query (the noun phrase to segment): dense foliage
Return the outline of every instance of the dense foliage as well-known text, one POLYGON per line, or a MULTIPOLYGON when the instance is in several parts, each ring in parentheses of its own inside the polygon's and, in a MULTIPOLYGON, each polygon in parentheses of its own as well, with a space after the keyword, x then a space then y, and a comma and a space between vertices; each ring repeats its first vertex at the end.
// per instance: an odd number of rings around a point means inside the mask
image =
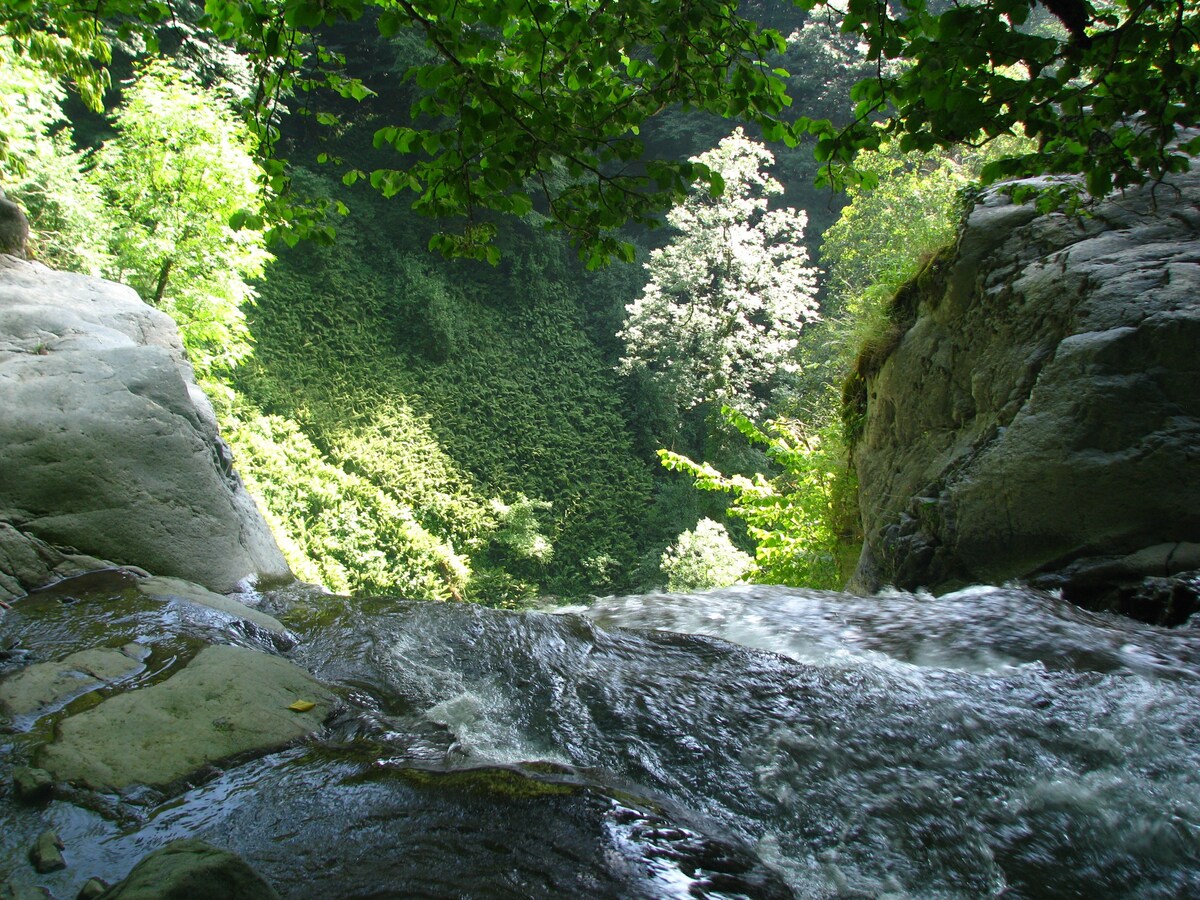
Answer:
POLYGON ((722 411, 729 423, 753 443, 761 445, 780 471, 773 477, 761 472, 752 476, 723 474, 710 464, 696 462, 680 454, 665 450, 659 452, 665 467, 692 476, 700 490, 723 492, 733 497, 728 514, 744 521, 755 544, 754 566, 745 577, 750 581, 833 589, 840 589, 849 575, 857 545, 854 481, 847 465, 845 446, 834 419, 818 431, 796 420, 772 420, 762 430, 745 416, 727 407, 722 411))
MULTIPOLYGON (((100 237, 91 271, 128 280, 178 319, 191 360, 199 364, 241 472, 261 502, 296 573, 339 590, 520 605, 548 592, 575 596, 657 583, 662 548, 704 512, 704 504, 658 483, 652 465, 653 439, 636 428, 628 411, 641 408, 638 389, 623 383, 613 369, 615 310, 621 310, 637 288, 635 268, 586 275, 556 239, 524 225, 504 236, 507 260, 499 270, 466 262, 438 266, 423 252, 429 230, 402 207, 383 202, 369 192, 306 175, 306 191, 355 202, 358 213, 336 246, 285 247, 258 284, 258 303, 235 254, 248 249, 252 261, 265 259, 253 229, 228 232, 229 197, 253 204, 244 191, 249 160, 223 96, 160 62, 130 80, 104 145, 90 153, 50 139, 61 97, 38 71, 11 59, 0 75, 14 83, 30 82, 47 110, 8 155, 13 173, 20 162, 31 190, 17 198, 38 213, 48 171, 64 166, 73 176, 56 183, 53 208, 91 210, 82 226, 54 238, 65 253, 48 261, 80 269, 75 254, 89 234, 100 237), (196 302, 174 302, 177 287, 196 302), (220 286, 228 282, 236 289, 222 301, 220 286)), ((35 216, 36 253, 48 247, 45 216, 35 216)))
POLYGON ((356 215, 335 247, 305 245, 281 251, 249 313, 256 355, 240 367, 233 382, 247 406, 233 446, 241 464, 282 486, 276 498, 264 489, 267 503, 327 584, 358 591, 380 591, 388 576, 418 597, 455 596, 514 606, 546 593, 572 596, 638 586, 632 580, 643 557, 680 528, 671 520, 668 534, 647 525, 653 494, 650 461, 638 457, 622 408, 619 378, 587 334, 583 302, 604 284, 585 277, 558 240, 526 228, 506 236, 506 265, 497 269, 469 261, 434 265, 422 247, 427 233, 410 213, 360 190, 314 181, 309 187, 355 198, 356 215), (374 549, 381 561, 359 573, 344 561, 366 553, 366 533, 383 510, 377 492, 421 527, 381 533, 374 549), (325 467, 287 462, 259 439, 249 455, 238 442, 261 431, 289 438, 287 455, 301 461, 301 438, 318 450, 325 467), (327 524, 340 518, 352 524, 342 545, 327 524), (430 550, 425 563, 414 567, 407 560, 421 546, 430 550), (370 574, 390 560, 392 575, 370 574), (253 410, 276 417, 261 423, 253 410))
POLYGON ((264 416, 248 404, 240 403, 236 415, 225 417, 225 434, 234 449, 239 469, 251 491, 257 496, 290 565, 298 577, 340 591, 431 599, 461 599, 472 574, 467 560, 455 552, 452 543, 429 532, 417 520, 402 491, 391 490, 328 459, 294 422, 278 416, 264 416))
MULTIPOLYGON (((1188 168, 1187 153, 1200 149, 1200 138, 1177 145, 1177 128, 1195 126, 1200 119, 1200 8, 1190 0, 1117 0, 1095 5, 1078 0, 1054 0, 1043 5, 1058 18, 1061 28, 1050 30, 1028 27, 1036 5, 1030 0, 999 0, 946 6, 924 0, 903 0, 895 4, 853 0, 842 27, 863 37, 871 59, 904 63, 856 86, 856 121, 839 132, 825 135, 818 146, 818 158, 829 159, 834 175, 860 149, 876 149, 886 140, 895 139, 901 151, 945 149, 1021 132, 1036 144, 1027 151, 995 162, 982 173, 984 180, 1049 172, 1084 174, 1088 192, 1099 197, 1118 187, 1188 168)), ((804 6, 820 6, 819 0, 805 0, 804 6)))
POLYGON ((752 444, 763 448, 776 469, 743 475, 715 462, 709 453, 698 463, 686 453, 661 451, 665 467, 692 478, 699 489, 731 497, 728 515, 745 523, 755 548, 755 567, 748 577, 755 581, 838 589, 851 574, 859 542, 853 469, 849 463, 849 450, 862 414, 862 376, 895 346, 915 314, 915 307, 896 298, 911 297, 926 267, 940 259, 953 245, 958 221, 978 182, 979 171, 999 154, 1019 152, 1030 144, 1014 136, 977 151, 901 153, 895 143, 860 153, 855 166, 870 177, 873 187, 853 186, 838 222, 825 232, 821 252, 825 278, 825 319, 804 330, 796 358, 804 368, 803 376, 793 383, 794 395, 780 404, 782 414, 760 426, 734 408, 724 410, 725 420, 752 444), (844 384, 846 402, 843 408, 840 389, 844 384))
MULTIPOLYGON (((1023 129, 1037 149, 989 167, 984 177, 1048 171, 1085 173, 1093 194, 1187 165, 1183 147, 1173 148, 1177 127, 1195 125, 1200 111, 1200 8, 1188 0, 1118 0, 1100 5, 1064 0, 1047 4, 1062 26, 1052 32, 1027 27, 1035 0, 999 0, 947 5, 919 0, 851 0, 840 20, 841 31, 859 38, 878 69, 854 88, 856 118, 846 126, 791 110, 785 71, 774 64, 787 47, 783 35, 746 14, 736 0, 681 5, 647 0, 586 0, 532 4, 515 0, 207 0, 196 23, 246 53, 258 84, 251 106, 262 153, 276 153, 279 119, 297 92, 328 85, 345 97, 366 99, 372 89, 340 74, 341 57, 314 44, 311 32, 366 18, 384 40, 417 35, 432 54, 405 69, 421 90, 408 115, 376 128, 376 143, 402 154, 396 165, 349 171, 389 195, 412 191, 416 208, 435 216, 462 216, 458 230, 433 234, 435 247, 495 261, 496 227, 481 210, 523 214, 536 207, 575 236, 593 263, 613 254, 629 259, 635 251, 616 231, 628 222, 650 222, 684 198, 689 183, 716 184, 708 166, 647 155, 641 126, 668 108, 682 105, 754 123, 770 141, 818 135, 817 152, 831 178, 846 177, 856 151, 896 138, 904 151, 982 142, 1023 129)), ((58 74, 73 77, 87 100, 99 103, 105 81, 94 65, 109 58, 104 22, 92 8, 64 0, 11 2, 2 29, 22 50, 58 74)), ((121 36, 134 33, 197 9, 181 0, 178 9, 161 0, 107 0, 102 10, 121 36)), ((273 188, 286 186, 286 168, 276 160, 266 169, 273 188)), ((823 0, 799 0, 801 8, 832 13, 839 8, 823 0)))
POLYGON ((111 255, 104 274, 133 286, 146 301, 171 313, 178 323, 192 363, 202 375, 231 368, 251 350, 242 310, 252 294, 247 281, 262 275, 267 259, 262 229, 230 227, 231 218, 259 205, 258 175, 248 135, 217 92, 201 90, 199 84, 160 59, 140 70, 111 121, 118 135, 97 150, 90 173, 107 201, 111 255))
POLYGON ((1014 136, 998 140, 979 150, 902 152, 896 143, 885 144, 877 151, 861 151, 856 160, 856 168, 869 175, 874 187, 853 186, 847 191, 850 202, 842 211, 839 220, 824 233, 820 254, 825 276, 827 323, 820 336, 827 344, 827 354, 812 353, 809 361, 833 366, 832 378, 847 374, 855 356, 876 343, 892 339, 897 326, 892 301, 901 287, 955 239, 958 222, 975 195, 982 170, 996 159, 1025 152, 1033 145, 1029 140, 1014 136))
POLYGON ((67 125, 61 106, 67 92, 29 59, 20 57, 13 46, 0 41, 0 175, 5 191, 23 207, 31 223, 31 248, 35 255, 52 266, 99 275, 109 261, 107 215, 99 187, 85 177, 86 157, 74 147, 72 129, 67 125))
MULTIPOLYGON (((1042 170, 1082 174, 1093 193, 1182 167, 1197 142, 1172 143, 1200 112, 1198 12, 1188 0, 1119 0, 1100 6, 1011 0, 956 4, 803 1, 778 10, 726 0, 684 5, 637 0, 457 0, 107 0, 99 11, 62 0, 15 0, 0 27, 0 178, 31 212, 39 254, 77 268, 120 276, 176 316, 201 375, 226 379, 218 407, 248 478, 258 489, 300 573, 339 588, 518 604, 546 591, 567 594, 634 587, 681 567, 711 568, 757 543, 756 578, 833 586, 851 538, 842 525, 845 456, 826 388, 848 368, 853 345, 882 348, 899 333, 897 289, 950 234, 959 184, 1042 170), (729 125, 698 125, 697 111, 735 120, 766 141, 814 139, 827 182, 851 185, 851 204, 826 244, 832 324, 798 331, 815 310, 801 214, 765 206, 779 185, 760 172, 771 155, 742 132, 710 151, 729 125), (158 61, 146 64, 112 104, 106 67, 114 41, 134 57, 168 37, 180 46, 204 48, 195 80, 158 61), (583 280, 541 226, 565 228, 590 265, 649 252, 649 285, 583 280), (59 109, 65 95, 45 74, 71 81, 89 107, 118 106, 103 147, 77 147, 59 109), (792 77, 784 66, 849 62, 861 51, 871 66, 840 111, 832 79, 792 77), (687 409, 729 402, 773 421, 760 428, 741 415, 681 433, 687 409), (328 238, 350 199, 359 212, 339 248, 294 246, 298 233, 328 238), (675 231, 656 248, 640 248, 627 223, 659 224, 665 214, 675 231), (367 184, 385 198, 405 193, 435 226, 363 198, 367 184), (494 265, 433 266, 419 254, 427 246, 494 265), (674 476, 652 475, 648 457, 670 434, 674 476), (336 167, 338 184, 283 161, 293 153, 336 167), (266 234, 282 234, 294 248, 264 270, 266 234), (614 338, 626 305, 624 382, 612 370, 623 350, 614 338), (685 474, 724 502, 688 499, 685 474), (963 142, 991 147, 991 155, 949 149, 963 142), (250 280, 265 273, 257 308, 250 280), (215 89, 236 70, 237 90, 215 89)), ((816 165, 796 153, 783 160, 791 198, 816 165)))
POLYGON ((171 314, 178 322, 191 362, 208 388, 217 389, 217 376, 233 367, 251 348, 241 309, 253 295, 248 281, 262 274, 267 259, 262 229, 230 227, 233 215, 262 208, 258 169, 249 137, 226 96, 202 86, 164 60, 149 61, 125 86, 124 99, 110 120, 111 137, 92 152, 75 149, 71 128, 62 128, 64 92, 42 71, 0 45, 0 82, 8 139, 0 169, 9 193, 29 211, 35 255, 48 263, 127 282, 148 302, 171 314))

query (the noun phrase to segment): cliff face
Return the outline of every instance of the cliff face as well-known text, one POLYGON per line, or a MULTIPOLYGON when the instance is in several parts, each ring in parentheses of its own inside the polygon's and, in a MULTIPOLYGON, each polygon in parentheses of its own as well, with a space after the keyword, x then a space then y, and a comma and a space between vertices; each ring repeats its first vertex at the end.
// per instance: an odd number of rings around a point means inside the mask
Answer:
POLYGON ((229 591, 245 579, 290 577, 290 573, 266 525, 235 472, 206 397, 195 385, 172 320, 144 304, 131 289, 101 280, 51 270, 37 263, 0 255, 0 598, 14 596, 49 581, 109 562, 139 566, 157 574, 183 577, 218 591, 229 591))
POLYGON ((1061 589, 1070 600, 1174 622, 1187 613, 1196 591, 1176 575, 1200 568, 1200 170, 1166 184, 1135 189, 1100 204, 1088 219, 1042 214, 992 193, 970 213, 954 253, 922 284, 916 321, 866 384, 864 430, 855 451, 866 544, 852 588, 862 591, 886 584, 939 591, 971 583, 1018 579, 1061 589))

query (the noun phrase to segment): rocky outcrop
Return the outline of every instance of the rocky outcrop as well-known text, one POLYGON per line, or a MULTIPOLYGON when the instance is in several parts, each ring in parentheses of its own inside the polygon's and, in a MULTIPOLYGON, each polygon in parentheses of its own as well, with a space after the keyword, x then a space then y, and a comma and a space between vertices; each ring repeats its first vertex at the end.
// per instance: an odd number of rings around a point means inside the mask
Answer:
POLYGON ((865 372, 863 429, 854 453, 866 542, 852 589, 868 592, 884 584, 943 591, 974 582, 997 583, 1017 579, 1063 590, 1068 599, 1166 621, 1179 621, 1191 610, 1195 593, 1179 575, 1200 565, 1200 209, 1200 170, 1165 183, 1134 189, 1098 204, 1089 218, 1038 214, 1032 206, 1012 204, 1002 192, 991 192, 970 214, 954 251, 908 292, 916 320, 882 362, 865 372))
POLYGON ((23 258, 28 255, 29 224, 24 212, 19 206, 8 199, 2 190, 0 192, 0 254, 7 254, 23 258))
POLYGON ((234 471, 207 399, 195 384, 172 320, 144 304, 130 288, 92 278, 51 270, 37 263, 0 255, 0 599, 105 562, 140 566, 157 574, 185 578, 216 591, 230 591, 245 580, 287 578, 291 575, 262 517, 234 471))
POLYGON ((113 567, 112 563, 82 554, 74 554, 52 546, 29 532, 20 531, 7 522, 0 520, 0 599, 20 596, 30 588, 44 585, 99 569, 113 567))

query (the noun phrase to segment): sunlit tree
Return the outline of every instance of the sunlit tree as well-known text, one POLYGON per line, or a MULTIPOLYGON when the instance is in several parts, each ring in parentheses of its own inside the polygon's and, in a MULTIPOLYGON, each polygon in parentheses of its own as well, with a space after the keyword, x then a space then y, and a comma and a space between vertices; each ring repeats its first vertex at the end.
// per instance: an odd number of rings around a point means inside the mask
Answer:
POLYGON ((113 117, 117 135, 97 151, 95 179, 105 192, 115 224, 112 240, 113 263, 109 275, 132 285, 146 301, 169 312, 179 324, 191 361, 202 373, 230 367, 249 352, 250 343, 241 308, 253 297, 247 279, 260 275, 268 258, 261 228, 253 228, 261 194, 251 138, 222 100, 164 61, 151 62, 125 91, 125 101, 113 117), (243 217, 247 226, 236 230, 229 224, 236 214, 243 217))
POLYGON ((661 556, 661 570, 667 581, 667 590, 683 592, 723 587, 735 584, 752 568, 753 561, 749 555, 736 548, 723 525, 704 517, 699 521, 694 529, 682 532, 677 539, 661 556))
POLYGON ((761 428, 736 411, 728 408, 721 412, 730 425, 752 443, 761 446, 777 467, 775 475, 725 475, 709 463, 698 463, 678 453, 662 450, 658 453, 665 468, 691 476, 700 490, 724 493, 732 499, 727 514, 742 520, 755 544, 755 560, 748 579, 756 583, 772 583, 823 589, 839 589, 845 582, 858 551, 857 514, 853 506, 855 489, 836 418, 815 429, 795 420, 771 420, 761 428))
POLYGON ((35 258, 51 266, 98 275, 108 261, 107 242, 111 230, 101 194, 86 177, 86 155, 74 149, 72 133, 60 108, 67 92, 38 65, 18 53, 12 42, 0 38, 0 183, 8 197, 22 207, 31 223, 30 250, 35 258))
POLYGON ((816 275, 802 241, 807 216, 791 208, 769 209, 769 197, 782 192, 782 186, 765 171, 774 162, 771 152, 738 129, 714 149, 695 158, 718 174, 717 191, 695 191, 667 216, 677 233, 668 246, 654 251, 645 267, 650 278, 641 296, 628 306, 626 322, 619 335, 627 348, 619 368, 627 374, 644 369, 659 384, 679 414, 702 404, 729 405, 757 413, 765 409, 775 376, 792 368, 791 355, 803 324, 817 318, 816 275))

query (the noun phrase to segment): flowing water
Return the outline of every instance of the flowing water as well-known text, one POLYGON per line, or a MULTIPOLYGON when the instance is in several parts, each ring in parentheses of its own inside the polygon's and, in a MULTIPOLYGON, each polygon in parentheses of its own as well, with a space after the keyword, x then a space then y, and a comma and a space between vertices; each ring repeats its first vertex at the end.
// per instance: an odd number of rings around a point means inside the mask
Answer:
MULTIPOLYGON (((695 896, 796 897, 1200 897, 1200 628, 1167 630, 1080 611, 1044 593, 980 587, 937 599, 902 595, 868 599, 780 588, 744 587, 702 594, 608 598, 574 610, 516 614, 456 604, 345 600, 293 592, 259 598, 295 631, 296 646, 270 646, 338 688, 344 704, 323 736, 296 748, 214 772, 184 794, 113 797, 82 805, 59 800, 38 814, 10 810, 0 825, 0 851, 15 857, 47 818, 66 840, 73 871, 37 882, 67 892, 89 873, 119 878, 135 858, 175 837, 194 834, 239 851, 288 897, 695 896)), ((163 611, 116 605, 102 616, 154 647, 163 611)), ((39 635, 71 629, 27 624, 10 613, 0 633, 36 652, 39 635)), ((4 759, 19 761, 31 736, 18 734, 4 759)), ((177 634, 167 655, 187 656, 177 634)))

